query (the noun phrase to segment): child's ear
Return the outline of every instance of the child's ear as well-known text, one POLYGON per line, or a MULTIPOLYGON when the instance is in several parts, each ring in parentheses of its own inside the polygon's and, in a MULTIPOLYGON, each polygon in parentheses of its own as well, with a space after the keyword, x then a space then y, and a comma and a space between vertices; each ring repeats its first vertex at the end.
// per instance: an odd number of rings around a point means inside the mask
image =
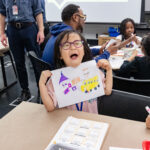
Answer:
POLYGON ((61 61, 63 59, 61 55, 60 57, 61 61))

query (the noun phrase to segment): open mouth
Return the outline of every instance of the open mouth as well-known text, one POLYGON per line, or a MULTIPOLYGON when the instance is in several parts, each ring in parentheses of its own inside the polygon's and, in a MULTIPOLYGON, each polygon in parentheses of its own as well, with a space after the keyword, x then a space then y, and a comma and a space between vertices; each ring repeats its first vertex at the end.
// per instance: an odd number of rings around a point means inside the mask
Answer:
POLYGON ((73 54, 69 57, 72 59, 76 59, 78 56, 78 54, 73 54))

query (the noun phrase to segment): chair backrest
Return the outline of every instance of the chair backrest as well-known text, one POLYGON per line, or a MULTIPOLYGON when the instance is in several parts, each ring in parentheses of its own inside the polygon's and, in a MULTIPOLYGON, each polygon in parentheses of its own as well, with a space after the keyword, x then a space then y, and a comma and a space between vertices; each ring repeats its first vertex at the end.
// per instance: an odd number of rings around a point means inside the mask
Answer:
POLYGON ((145 96, 131 93, 126 92, 122 91, 116 90, 113 89, 112 94, 109 96, 105 96, 98 98, 98 108, 99 114, 100 114, 117 117, 128 119, 130 119, 140 121, 145 121, 146 118, 148 114, 145 109, 145 106, 150 106, 150 97, 145 96))
POLYGON ((42 71, 47 70, 51 70, 51 68, 50 64, 47 63, 37 57, 34 51, 29 51, 29 57, 33 66, 34 71, 36 79, 37 85, 38 87, 38 84, 40 77, 42 71))
POLYGON ((143 95, 150 96, 150 80, 146 80, 132 79, 120 77, 114 75, 113 78, 113 89, 122 90, 120 91, 125 91, 129 92, 143 95))

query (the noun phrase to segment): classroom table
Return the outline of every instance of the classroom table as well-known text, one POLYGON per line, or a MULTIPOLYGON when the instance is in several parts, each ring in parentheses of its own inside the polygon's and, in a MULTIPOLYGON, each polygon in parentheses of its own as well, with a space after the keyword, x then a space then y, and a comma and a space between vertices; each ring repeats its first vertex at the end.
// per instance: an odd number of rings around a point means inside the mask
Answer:
POLYGON ((145 127, 145 123, 112 117, 102 115, 92 114, 84 112, 73 111, 65 109, 59 109, 52 112, 47 112, 44 106, 40 104, 31 103, 27 102, 23 102, 19 105, 0 120, 0 149, 3 150, 44 150, 47 146, 62 124, 66 119, 69 116, 77 117, 78 118, 91 120, 109 123, 110 126, 107 133, 102 145, 101 150, 108 150, 110 146, 126 148, 142 148, 142 141, 150 139, 150 130, 145 127))
MULTIPOLYGON (((113 70, 117 70, 120 69, 120 68, 124 61, 128 59, 132 54, 135 49, 135 48, 122 48, 122 49, 117 51, 117 53, 110 56, 109 61, 113 70)), ((137 55, 138 57, 142 57, 143 55, 142 51, 141 53, 141 48, 136 48, 137 51, 137 55)))

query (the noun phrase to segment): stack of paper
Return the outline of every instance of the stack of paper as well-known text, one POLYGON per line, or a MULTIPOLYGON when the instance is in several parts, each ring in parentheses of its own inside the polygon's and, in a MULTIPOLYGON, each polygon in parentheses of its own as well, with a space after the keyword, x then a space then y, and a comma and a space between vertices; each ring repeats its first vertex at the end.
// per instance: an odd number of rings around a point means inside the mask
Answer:
POLYGON ((78 119, 73 117, 68 117, 67 119, 62 125, 46 149, 47 150, 54 150, 51 148, 58 144, 59 145, 58 149, 61 148, 66 148, 70 150, 92 150, 100 150, 100 148, 104 139, 105 136, 108 129, 109 125, 106 123, 99 122, 86 120, 82 119, 78 119))

